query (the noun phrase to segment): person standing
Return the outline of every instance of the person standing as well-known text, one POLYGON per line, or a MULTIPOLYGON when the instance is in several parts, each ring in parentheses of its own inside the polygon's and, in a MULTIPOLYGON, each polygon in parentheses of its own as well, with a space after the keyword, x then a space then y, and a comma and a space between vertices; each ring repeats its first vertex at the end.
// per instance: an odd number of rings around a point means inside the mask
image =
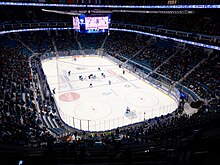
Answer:
POLYGON ((55 88, 51 91, 53 91, 53 94, 55 94, 55 89, 57 88, 55 88))

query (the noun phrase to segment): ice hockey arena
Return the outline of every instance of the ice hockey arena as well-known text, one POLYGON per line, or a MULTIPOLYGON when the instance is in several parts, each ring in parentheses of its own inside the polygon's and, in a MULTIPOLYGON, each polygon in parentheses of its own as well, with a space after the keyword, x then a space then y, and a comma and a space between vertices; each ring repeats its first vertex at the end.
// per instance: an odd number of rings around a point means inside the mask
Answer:
POLYGON ((220 9, 220 0, 200 0, 196 1, 188 0, 1 0, 0 5, 0 139, 0 156, 1 164, 10 165, 195 165, 219 165, 220 131, 220 9))

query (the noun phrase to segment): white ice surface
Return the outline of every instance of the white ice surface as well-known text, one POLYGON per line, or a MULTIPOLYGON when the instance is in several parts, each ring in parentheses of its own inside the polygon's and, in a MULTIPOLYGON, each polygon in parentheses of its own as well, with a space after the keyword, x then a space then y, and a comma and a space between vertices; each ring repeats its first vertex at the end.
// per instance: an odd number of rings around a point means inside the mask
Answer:
POLYGON ((127 71, 123 75, 123 69, 118 67, 118 65, 108 59, 100 57, 91 56, 89 57, 77 57, 75 62, 72 57, 47 60, 42 62, 43 69, 45 73, 51 90, 56 88, 55 100, 59 108, 60 115, 65 122, 71 126, 84 130, 97 131, 106 130, 142 121, 145 119, 151 118, 169 113, 175 110, 178 106, 177 102, 168 95, 160 91, 146 82, 140 79, 135 75, 127 71), (96 79, 89 79, 87 75, 94 74, 96 75, 96 79), (132 113, 128 114, 125 113, 128 106, 132 113), (84 79, 83 81, 79 80, 80 74, 84 79), (101 73, 104 73, 106 77, 102 78, 101 73), (71 71, 71 76, 68 75, 67 71, 71 71), (97 71, 99 66, 102 71, 97 71), (93 87, 88 87, 91 82, 93 87), (79 98, 74 98, 79 95, 79 98), (60 99, 61 97, 67 100, 60 99), (109 79, 111 83, 109 86, 109 79))

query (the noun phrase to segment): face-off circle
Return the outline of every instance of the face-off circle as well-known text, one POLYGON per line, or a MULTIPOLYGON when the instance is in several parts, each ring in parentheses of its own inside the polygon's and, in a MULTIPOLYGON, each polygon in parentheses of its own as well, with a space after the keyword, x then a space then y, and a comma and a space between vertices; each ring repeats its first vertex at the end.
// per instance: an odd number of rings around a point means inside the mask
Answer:
POLYGON ((147 108, 156 106, 159 102, 158 98, 155 96, 149 93, 145 92, 135 92, 128 94, 125 98, 128 103, 135 106, 139 107, 143 107, 147 108))
POLYGON ((71 93, 66 93, 59 96, 59 98, 61 101, 68 102, 72 102, 80 98, 80 94, 73 92, 69 92, 71 93))
POLYGON ((92 100, 80 104, 75 108, 74 112, 77 117, 82 119, 91 120, 96 120, 103 119, 110 115, 112 111, 111 105, 105 102, 101 101, 92 100))

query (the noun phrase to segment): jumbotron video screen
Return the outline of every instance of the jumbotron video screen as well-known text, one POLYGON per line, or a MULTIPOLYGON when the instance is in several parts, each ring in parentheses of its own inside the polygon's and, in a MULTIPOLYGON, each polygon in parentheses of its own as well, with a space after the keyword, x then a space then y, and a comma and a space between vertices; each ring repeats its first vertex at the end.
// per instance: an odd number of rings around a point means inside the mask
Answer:
POLYGON ((82 14, 78 17, 73 17, 73 27, 77 32, 84 33, 99 33, 108 32, 109 28, 109 25, 111 21, 110 14, 103 15, 82 14))

